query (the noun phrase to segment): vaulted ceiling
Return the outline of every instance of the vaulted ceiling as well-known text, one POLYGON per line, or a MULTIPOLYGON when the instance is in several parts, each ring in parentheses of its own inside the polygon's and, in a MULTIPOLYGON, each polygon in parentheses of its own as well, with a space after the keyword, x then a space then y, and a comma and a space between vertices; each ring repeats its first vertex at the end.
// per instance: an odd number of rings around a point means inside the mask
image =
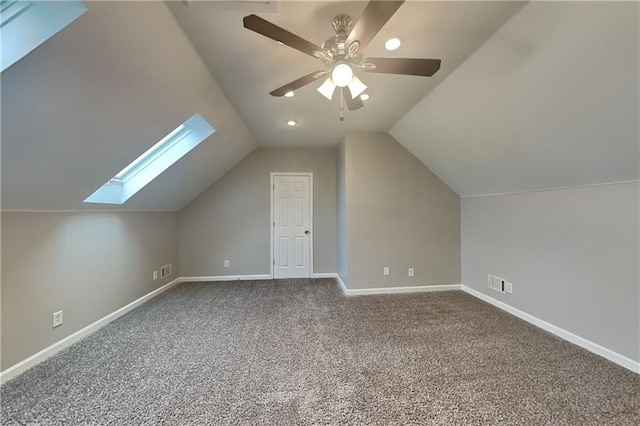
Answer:
POLYGON ((89 10, 74 22, 2 73, 2 209, 30 210, 122 209, 129 210, 179 210, 255 148, 255 142, 244 123, 209 72, 164 3, 148 2, 85 2, 89 10), (190 152, 122 206, 88 205, 81 202, 142 153, 195 113, 200 113, 216 130, 213 136, 190 152))
POLYGON ((299 89, 293 98, 274 98, 268 92, 320 67, 319 61, 243 28, 242 17, 254 13, 318 45, 332 34, 330 19, 340 12, 358 18, 367 2, 250 1, 196 2, 87 2, 87 13, 1 74, 2 122, 2 210, 70 210, 110 208, 83 204, 82 200, 188 117, 199 112, 217 131, 117 210, 179 210, 258 146, 335 146, 347 131, 388 131, 460 195, 469 195, 638 179, 638 3, 603 5, 501 2, 405 2, 366 49, 366 56, 440 58, 443 68, 432 78, 377 74, 359 74, 372 96, 359 111, 345 111, 345 122, 339 122, 339 96, 330 102, 314 90, 321 82, 299 89), (404 43, 398 51, 386 52, 382 44, 390 35, 401 35, 404 43), (294 128, 286 126, 288 118, 299 122, 294 128))
POLYGON ((525 4, 517 2, 452 2, 408 1, 402 5, 365 49, 365 57, 397 57, 435 58, 443 60, 441 68, 433 77, 423 77, 355 72, 369 88, 366 93, 372 95, 363 108, 355 111, 345 111, 345 121, 340 123, 340 96, 334 96, 331 103, 316 91, 322 80, 297 90, 294 98, 272 97, 269 92, 315 70, 323 70, 320 60, 243 28, 243 16, 254 13, 295 34, 318 45, 334 34, 331 24, 332 17, 344 12, 356 20, 367 5, 368 1, 281 1, 261 6, 238 2, 193 2, 187 6, 180 2, 169 3, 169 7, 229 100, 243 118, 257 143, 262 146, 318 146, 337 145, 346 131, 387 131, 405 114, 441 82, 525 4), (400 35, 404 42, 399 49, 391 52, 384 49, 384 41, 395 35, 400 35), (286 125, 288 118, 299 122, 293 130, 286 125))
POLYGON ((510 20, 486 43, 475 52, 439 86, 394 125, 390 133, 461 196, 514 192, 638 180, 640 172, 639 98, 640 84, 639 4, 635 2, 533 2, 510 20))

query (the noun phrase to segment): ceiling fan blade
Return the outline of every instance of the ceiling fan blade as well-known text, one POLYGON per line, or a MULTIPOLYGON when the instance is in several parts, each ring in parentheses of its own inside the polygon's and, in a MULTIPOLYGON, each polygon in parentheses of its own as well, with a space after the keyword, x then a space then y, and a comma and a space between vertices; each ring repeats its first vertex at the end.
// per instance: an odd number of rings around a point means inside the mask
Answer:
POLYGON ((243 18, 244 27, 300 51, 309 55, 314 56, 314 51, 322 51, 321 47, 318 46, 260 17, 253 14, 243 18))
POLYGON ((371 0, 367 5, 363 13, 354 25, 347 38, 346 45, 348 46, 354 41, 360 41, 359 51, 363 51, 369 43, 397 10, 404 2, 404 0, 398 1, 383 1, 371 0))
POLYGON ((271 95, 274 96, 279 97, 290 91, 294 91, 301 87, 302 87, 315 81, 320 78, 325 77, 326 73, 320 70, 321 71, 315 71, 306 75, 283 86, 270 92, 271 95))
POLYGON ((342 96, 347 106, 350 111, 356 110, 360 108, 364 105, 362 100, 361 100, 359 96, 354 99, 351 98, 351 94, 347 87, 343 87, 342 90, 342 96))
POLYGON ((422 76, 433 76, 440 68, 441 60, 437 59, 405 58, 366 58, 363 62, 373 64, 376 68, 363 67, 364 72, 377 73, 399 74, 422 76))

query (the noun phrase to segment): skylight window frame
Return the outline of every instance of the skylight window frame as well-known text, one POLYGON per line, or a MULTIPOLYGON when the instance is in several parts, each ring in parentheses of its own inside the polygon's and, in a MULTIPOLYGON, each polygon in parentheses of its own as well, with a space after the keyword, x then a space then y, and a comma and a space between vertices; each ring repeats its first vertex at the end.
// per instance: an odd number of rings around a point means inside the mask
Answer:
POLYGON ((169 150, 194 131, 183 124, 181 124, 161 140, 142 154, 113 177, 109 182, 111 184, 125 184, 137 174, 142 171, 169 150))
POLYGON ((205 140, 215 133, 215 129, 200 115, 196 113, 147 150, 91 194, 83 201, 87 203, 110 204, 122 205, 123 204, 205 140))
POLYGON ((47 40, 52 37, 89 10, 81 0, 52 1, 22 1, 3 0, 0 6, 0 30, 2 34, 0 38, 0 72, 3 72, 47 40))
POLYGON ((13 20, 19 17, 21 14, 26 12, 34 4, 29 0, 2 0, 0 3, 0 28, 1 28, 8 24, 13 20))

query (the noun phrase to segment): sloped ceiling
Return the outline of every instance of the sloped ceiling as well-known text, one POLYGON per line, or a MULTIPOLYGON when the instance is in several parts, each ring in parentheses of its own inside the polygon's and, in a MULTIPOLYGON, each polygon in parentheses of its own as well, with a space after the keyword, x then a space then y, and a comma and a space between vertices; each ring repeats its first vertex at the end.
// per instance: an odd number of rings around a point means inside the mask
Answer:
POLYGON ((314 84, 298 91, 294 98, 272 98, 267 92, 319 67, 316 60, 242 28, 242 17, 253 12, 318 44, 331 35, 330 18, 342 11, 358 17, 367 2, 245 2, 170 2, 86 2, 90 11, 1 74, 2 90, 2 210, 70 210, 109 209, 108 205, 85 205, 81 201, 132 160, 197 111, 218 131, 141 191, 117 210, 179 210, 258 146, 331 146, 339 142, 346 131, 388 131, 461 196, 638 179, 638 3, 534 2, 406 2, 367 48, 367 56, 442 58, 443 67, 433 78, 364 74, 371 98, 360 111, 346 112, 346 121, 340 123, 338 99, 329 102, 316 93, 314 84), (398 52, 382 51, 383 40, 394 34, 402 35, 405 43, 398 52), (289 117, 301 123, 293 129, 284 124, 289 117))
POLYGON ((253 138, 199 57, 163 2, 85 2, 90 10, 76 21, 2 73, 2 210, 73 210, 78 209, 179 210, 256 147, 253 138), (84 199, 130 162, 195 113, 200 113, 217 130, 214 134, 175 164, 121 207, 82 204, 84 199))
POLYGON ((319 60, 244 28, 242 18, 253 13, 307 40, 319 45, 334 34, 330 20, 339 13, 348 13, 354 21, 361 15, 368 1, 278 1, 262 5, 243 2, 194 2, 187 6, 181 2, 170 2, 169 7, 231 102, 243 118, 259 146, 335 146, 347 131, 386 132, 487 39, 525 3, 517 2, 406 1, 389 20, 365 50, 365 56, 436 58, 442 59, 442 67, 432 78, 355 72, 367 86, 371 97, 361 109, 352 112, 345 110, 345 121, 340 122, 340 96, 335 95, 330 102, 316 91, 322 80, 299 89, 293 98, 271 97, 269 92, 315 70, 324 69, 319 60), (384 49, 384 42, 393 35, 401 35, 404 43, 397 51, 389 52, 384 49), (286 125, 287 119, 296 119, 299 124, 293 129, 286 125))
POLYGON ((485 44, 397 123, 390 133, 461 196, 524 191, 560 187, 634 180, 639 179, 639 23, 638 2, 531 2, 512 18, 485 44))

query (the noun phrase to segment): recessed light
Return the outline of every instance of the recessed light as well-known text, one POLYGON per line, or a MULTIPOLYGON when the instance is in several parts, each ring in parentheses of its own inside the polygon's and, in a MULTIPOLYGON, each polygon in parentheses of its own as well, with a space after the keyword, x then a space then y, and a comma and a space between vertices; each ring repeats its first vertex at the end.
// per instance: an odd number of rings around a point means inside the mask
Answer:
POLYGON ((298 123, 294 120, 288 120, 287 123, 290 126, 294 126, 298 123))
POLYGON ((370 98, 369 94, 363 93, 360 97, 362 101, 365 101, 369 99, 370 98))
POLYGON ((285 93, 284 96, 289 98, 294 96, 295 93, 293 91, 289 91, 285 93))
POLYGON ((391 38, 385 42, 385 49, 391 51, 395 50, 399 48, 402 42, 400 38, 401 37, 395 37, 391 38))

